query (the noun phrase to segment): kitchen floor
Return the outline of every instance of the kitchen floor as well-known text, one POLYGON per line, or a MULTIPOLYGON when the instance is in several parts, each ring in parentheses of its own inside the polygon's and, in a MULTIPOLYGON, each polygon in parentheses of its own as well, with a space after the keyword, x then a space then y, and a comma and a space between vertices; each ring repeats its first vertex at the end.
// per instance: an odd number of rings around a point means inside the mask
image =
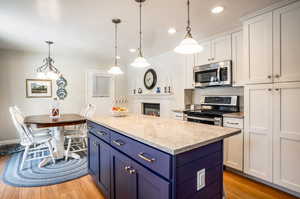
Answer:
MULTIPOLYGON (((40 187, 28 188, 22 188, 12 187, 7 185, 0 182, 0 198, 3 199, 104 199, 101 193, 93 182, 91 176, 86 176, 75 180, 60 184, 56 185, 40 187)), ((233 173, 225 171, 224 175, 225 187, 228 199, 297 199, 297 198, 284 193, 264 185, 247 179, 239 176, 233 173)), ((9 157, 7 156, 0 156, 0 173, 1 173, 5 164, 9 157)))

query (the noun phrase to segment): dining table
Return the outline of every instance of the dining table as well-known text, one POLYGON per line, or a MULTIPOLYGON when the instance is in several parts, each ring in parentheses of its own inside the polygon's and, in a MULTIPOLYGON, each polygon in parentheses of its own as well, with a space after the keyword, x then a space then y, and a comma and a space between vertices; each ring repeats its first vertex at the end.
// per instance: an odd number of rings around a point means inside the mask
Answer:
MULTIPOLYGON (((64 139, 65 127, 69 126, 80 125, 86 123, 86 118, 78 114, 61 114, 60 117, 55 119, 50 117, 49 115, 34 115, 25 117, 24 122, 25 124, 29 126, 33 126, 37 128, 50 128, 53 136, 51 143, 52 143, 54 155, 55 159, 63 159, 66 154, 66 152, 64 144, 64 139)), ((39 167, 42 167, 46 165, 50 162, 51 162, 51 157, 50 159, 49 157, 44 159, 40 162, 39 167)), ((69 152, 68 157, 71 157, 75 159, 80 159, 80 157, 77 153, 69 152)))

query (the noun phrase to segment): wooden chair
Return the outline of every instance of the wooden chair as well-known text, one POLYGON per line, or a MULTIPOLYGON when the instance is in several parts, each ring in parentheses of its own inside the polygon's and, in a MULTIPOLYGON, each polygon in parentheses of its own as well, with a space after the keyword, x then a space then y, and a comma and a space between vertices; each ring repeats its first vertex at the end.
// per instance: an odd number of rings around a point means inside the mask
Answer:
MULTIPOLYGON (((67 161, 69 156, 69 152, 75 152, 86 151, 87 149, 87 125, 85 124, 81 124, 83 125, 77 125, 74 130, 66 130, 65 133, 65 138, 67 141, 67 147, 65 156, 65 160, 67 161), (76 140, 80 140, 80 142, 73 142, 76 140)), ((91 117, 93 116, 96 110, 96 108, 94 105, 90 104, 89 104, 81 111, 80 115, 86 118, 91 117)))
POLYGON ((16 128, 21 140, 20 144, 25 147, 25 151, 24 151, 20 167, 21 171, 23 169, 25 161, 30 161, 38 159, 43 159, 49 157, 53 158, 52 159, 54 164, 55 164, 55 159, 53 153, 53 149, 51 144, 51 140, 52 138, 49 134, 49 130, 43 130, 39 131, 39 133, 34 134, 31 129, 27 127, 28 126, 24 124, 24 118, 20 111, 14 107, 10 107, 9 110, 13 123, 15 127, 16 128))

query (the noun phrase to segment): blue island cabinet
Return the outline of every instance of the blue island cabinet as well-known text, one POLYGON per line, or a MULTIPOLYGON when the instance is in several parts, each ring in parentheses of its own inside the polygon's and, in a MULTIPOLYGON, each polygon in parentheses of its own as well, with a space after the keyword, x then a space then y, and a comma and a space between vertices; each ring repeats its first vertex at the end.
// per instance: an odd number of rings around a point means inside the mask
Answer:
POLYGON ((112 199, 169 199, 170 186, 169 182, 159 177, 146 169, 142 166, 136 163, 119 152, 115 150, 111 150, 112 163, 111 161, 112 168, 111 177, 113 186, 112 195, 112 199))
POLYGON ((89 172, 96 182, 97 184, 101 189, 104 195, 108 198, 110 198, 110 149, 111 147, 107 144, 102 141, 98 138, 97 137, 90 134, 88 140, 88 152, 89 156, 88 161, 88 166, 89 172))
POLYGON ((89 172, 104 195, 106 199, 200 199, 222 199, 223 187, 223 140, 219 141, 188 151, 174 155, 169 154, 153 147, 126 136, 123 134, 95 123, 88 121, 89 134, 88 161, 89 172))

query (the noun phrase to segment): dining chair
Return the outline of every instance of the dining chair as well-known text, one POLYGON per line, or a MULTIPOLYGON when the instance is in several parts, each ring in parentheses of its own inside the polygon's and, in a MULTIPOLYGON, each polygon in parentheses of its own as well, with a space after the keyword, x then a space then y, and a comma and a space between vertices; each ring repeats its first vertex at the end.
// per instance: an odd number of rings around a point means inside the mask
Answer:
MULTIPOLYGON (((69 157, 69 152, 75 152, 86 151, 87 149, 87 127, 86 122, 85 124, 77 125, 74 130, 66 130, 65 133, 65 138, 67 141, 67 147, 65 156, 65 160, 67 161, 69 157), (76 140, 80 140, 80 142, 74 142, 76 140), (73 142, 73 146, 72 145, 73 142)), ((88 104, 87 106, 83 108, 80 114, 82 116, 86 118, 92 117, 94 114, 96 110, 96 106, 91 104, 88 104)))
MULTIPOLYGON (((37 129, 32 127, 34 126, 29 126, 28 128, 30 129, 34 137, 35 136, 39 136, 48 135, 52 133, 52 131, 50 129, 46 128, 41 128, 37 129)), ((14 107, 13 107, 18 114, 24 118, 25 118, 25 114, 21 111, 19 107, 15 105, 14 107)))
POLYGON ((30 161, 38 159, 43 159, 49 157, 51 157, 54 164, 55 164, 55 159, 53 153, 53 148, 51 144, 51 140, 52 138, 49 134, 49 130, 42 130, 35 134, 33 132, 30 128, 29 129, 25 123, 24 125, 24 117, 19 110, 14 107, 9 107, 9 112, 10 112, 13 123, 20 137, 20 144, 25 147, 25 151, 24 151, 20 167, 22 171, 24 166, 25 161, 30 161))

